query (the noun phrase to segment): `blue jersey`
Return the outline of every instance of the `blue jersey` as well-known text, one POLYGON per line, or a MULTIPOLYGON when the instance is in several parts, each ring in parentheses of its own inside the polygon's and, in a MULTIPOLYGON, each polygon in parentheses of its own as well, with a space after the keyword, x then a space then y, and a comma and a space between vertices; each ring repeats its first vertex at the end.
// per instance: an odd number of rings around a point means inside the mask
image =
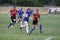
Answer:
POLYGON ((27 11, 26 12, 26 17, 24 17, 24 21, 28 21, 27 22, 29 21, 29 17, 30 17, 33 11, 31 10, 27 11))
POLYGON ((18 10, 18 18, 22 18, 22 16, 24 12, 22 10, 18 10))
POLYGON ((33 10, 28 10, 30 11, 26 11, 26 15, 27 13, 29 18, 30 16, 33 12, 33 10))
POLYGON ((30 10, 31 15, 33 12, 33 10, 30 10))

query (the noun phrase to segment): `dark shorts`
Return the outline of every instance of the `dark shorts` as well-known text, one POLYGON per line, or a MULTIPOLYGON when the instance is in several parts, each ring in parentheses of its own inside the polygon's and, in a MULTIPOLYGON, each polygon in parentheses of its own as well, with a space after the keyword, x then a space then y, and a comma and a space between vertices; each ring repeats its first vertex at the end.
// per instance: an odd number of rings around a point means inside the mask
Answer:
POLYGON ((14 22, 16 21, 13 20, 17 18, 16 17, 11 16, 11 21, 14 22))
POLYGON ((37 25, 38 21, 39 20, 33 20, 33 25, 37 25))
POLYGON ((29 17, 26 17, 22 20, 25 21, 29 22, 29 17))

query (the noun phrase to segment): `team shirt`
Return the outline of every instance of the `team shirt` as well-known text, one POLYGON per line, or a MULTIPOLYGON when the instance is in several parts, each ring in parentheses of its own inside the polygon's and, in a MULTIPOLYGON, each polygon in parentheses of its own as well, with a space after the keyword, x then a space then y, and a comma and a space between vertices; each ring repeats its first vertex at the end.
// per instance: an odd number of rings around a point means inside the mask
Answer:
POLYGON ((38 20, 39 16, 40 18, 40 14, 38 13, 34 14, 33 15, 33 20, 36 20, 34 21, 38 20))
POLYGON ((30 11, 26 11, 26 15, 27 13, 29 18, 30 16, 33 12, 33 10, 28 10, 30 11))
POLYGON ((17 11, 16 9, 14 9, 10 10, 10 12, 11 16, 16 17, 17 11))
POLYGON ((27 10, 25 15, 27 16, 24 17, 24 21, 28 21, 27 22, 29 21, 29 17, 30 17, 33 11, 32 10, 28 10, 28 12, 27 10))
POLYGON ((18 18, 22 18, 23 13, 24 14, 23 10, 18 10, 18 18))

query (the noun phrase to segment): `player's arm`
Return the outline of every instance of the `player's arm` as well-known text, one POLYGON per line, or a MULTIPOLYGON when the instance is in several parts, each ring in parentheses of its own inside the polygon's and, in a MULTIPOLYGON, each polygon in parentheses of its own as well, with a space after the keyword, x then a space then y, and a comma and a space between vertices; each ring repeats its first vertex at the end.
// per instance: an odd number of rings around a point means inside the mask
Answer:
POLYGON ((25 13, 24 12, 23 17, 25 17, 25 13))
POLYGON ((27 12, 22 15, 24 16, 22 17, 27 17, 28 15, 27 13, 26 15, 27 12))
POLYGON ((38 14, 39 20, 40 18, 40 14, 38 14))
POLYGON ((31 19, 32 21, 33 15, 33 10, 30 10, 31 12, 29 19, 31 19))
POLYGON ((16 9, 16 15, 18 15, 18 11, 16 9))
POLYGON ((30 19, 34 19, 33 18, 34 13, 32 13, 30 17, 30 19))
POLYGON ((10 12, 9 10, 8 15, 11 16, 11 11, 10 12))
POLYGON ((24 16, 24 12, 21 13, 23 13, 22 16, 24 16))

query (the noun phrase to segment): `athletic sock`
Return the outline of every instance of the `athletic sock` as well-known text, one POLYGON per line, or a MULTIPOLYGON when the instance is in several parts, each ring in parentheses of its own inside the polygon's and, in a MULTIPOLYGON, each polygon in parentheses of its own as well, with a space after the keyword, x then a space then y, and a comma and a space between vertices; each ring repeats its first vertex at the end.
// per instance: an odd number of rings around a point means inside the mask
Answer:
POLYGON ((22 21, 20 22, 21 26, 19 27, 22 27, 22 21))
POLYGON ((30 35, 34 29, 35 31, 35 28, 32 28, 30 31, 30 35))
POLYGON ((42 25, 38 26, 40 27, 39 30, 40 28, 40 33, 42 33, 42 25))
POLYGON ((28 26, 26 26, 26 31, 28 34, 28 26))
POLYGON ((8 27, 9 29, 11 27, 12 23, 10 23, 8 27))

